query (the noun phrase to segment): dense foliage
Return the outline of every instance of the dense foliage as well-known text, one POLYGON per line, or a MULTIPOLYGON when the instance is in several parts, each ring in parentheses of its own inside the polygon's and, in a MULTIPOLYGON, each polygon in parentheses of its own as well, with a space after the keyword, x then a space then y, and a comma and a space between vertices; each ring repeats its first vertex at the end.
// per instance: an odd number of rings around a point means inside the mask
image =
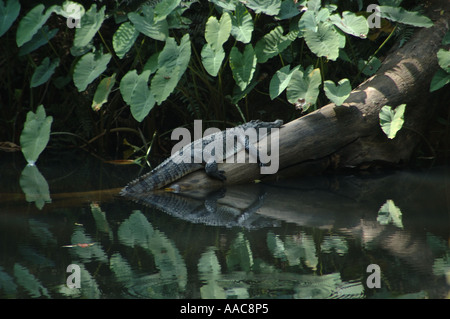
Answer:
MULTIPOLYGON (((201 119, 210 125, 225 127, 256 118, 272 120, 276 117, 290 120, 332 102, 342 104, 352 89, 366 77, 375 73, 389 41, 394 38, 407 41, 415 27, 430 27, 432 21, 420 13, 421 7, 406 1, 400 8, 401 0, 382 0, 376 6, 367 1, 307 0, 300 1, 288 0, 221 0, 199 1, 166 0, 136 1, 41 1, 0 0, 0 66, 2 71, 0 109, 0 140, 18 142, 24 123, 32 122, 32 116, 40 117, 33 122, 36 128, 28 128, 24 143, 36 144, 27 161, 34 164, 49 136, 53 147, 84 146, 109 157, 146 159, 155 140, 164 148, 161 138, 172 128, 201 119)), ((448 52, 443 50, 440 57, 443 67, 432 91, 448 83, 448 52)))

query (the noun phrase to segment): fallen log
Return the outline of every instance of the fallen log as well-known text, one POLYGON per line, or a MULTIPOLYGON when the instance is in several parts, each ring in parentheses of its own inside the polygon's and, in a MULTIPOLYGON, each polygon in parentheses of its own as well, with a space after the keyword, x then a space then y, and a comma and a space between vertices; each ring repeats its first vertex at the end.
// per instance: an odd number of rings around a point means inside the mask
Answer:
MULTIPOLYGON (((366 163, 381 161, 396 164, 408 161, 426 125, 432 106, 427 103, 431 79, 439 68, 436 53, 441 46, 442 38, 449 29, 450 13, 450 1, 436 1, 429 9, 428 16, 434 20, 434 27, 419 29, 405 45, 395 50, 387 56, 377 73, 358 86, 341 106, 331 103, 307 115, 286 124, 279 130, 279 163, 280 172, 276 175, 292 174, 291 167, 303 167, 303 171, 309 172, 311 164, 315 164, 320 170, 330 166, 339 167, 353 167, 366 163), (379 112, 384 105, 395 107, 403 103, 407 103, 404 127, 393 140, 389 140, 381 130, 379 123, 379 112)), ((251 182, 268 176, 261 175, 258 164, 226 163, 219 164, 219 170, 224 170, 227 177, 225 184, 238 184, 251 182)), ((223 185, 223 182, 211 179, 202 171, 198 171, 184 177, 175 183, 183 190, 195 188, 210 188, 223 185)), ((260 151, 266 154, 271 144, 263 140, 259 147, 260 151)))

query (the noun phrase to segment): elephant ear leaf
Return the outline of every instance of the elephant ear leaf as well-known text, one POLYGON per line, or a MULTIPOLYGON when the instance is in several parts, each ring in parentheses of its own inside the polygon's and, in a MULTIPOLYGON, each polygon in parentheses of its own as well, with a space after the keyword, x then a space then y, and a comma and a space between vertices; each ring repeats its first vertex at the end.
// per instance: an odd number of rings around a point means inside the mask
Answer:
POLYGON ((333 81, 328 80, 324 82, 324 90, 327 97, 334 103, 338 106, 342 105, 344 102, 348 97, 350 95, 351 89, 350 81, 347 79, 343 79, 339 81, 337 86, 335 85, 333 81))
POLYGON ((31 40, 34 35, 39 31, 50 16, 55 10, 56 6, 53 6, 45 10, 45 6, 43 4, 39 4, 26 14, 20 21, 18 25, 16 36, 16 40, 18 47, 20 47, 27 42, 31 40))
POLYGON ((393 110, 389 105, 383 106, 379 114, 381 128, 388 138, 391 139, 395 138, 398 131, 402 128, 404 121, 404 115, 406 104, 402 104, 398 106, 393 110))
POLYGON ((104 54, 95 54, 90 52, 84 55, 77 63, 74 69, 73 81, 79 92, 86 90, 87 86, 91 83, 107 69, 107 65, 112 57, 110 53, 104 54))
POLYGON ((50 134, 51 126, 53 119, 51 116, 46 116, 45 110, 42 104, 37 109, 36 113, 32 112, 33 111, 28 112, 25 124, 22 132, 20 138, 21 149, 23 154, 29 165, 34 165, 36 161, 41 153, 45 148, 49 140, 50 134))
POLYGON ((31 88, 39 86, 45 83, 50 79, 59 63, 59 58, 56 58, 52 63, 48 57, 45 57, 41 65, 38 66, 33 74, 31 79, 30 86, 31 88))
POLYGON ((0 37, 5 33, 6 33, 18 16, 20 11, 20 4, 18 0, 7 0, 6 5, 1 0, 0 3, 0 37))

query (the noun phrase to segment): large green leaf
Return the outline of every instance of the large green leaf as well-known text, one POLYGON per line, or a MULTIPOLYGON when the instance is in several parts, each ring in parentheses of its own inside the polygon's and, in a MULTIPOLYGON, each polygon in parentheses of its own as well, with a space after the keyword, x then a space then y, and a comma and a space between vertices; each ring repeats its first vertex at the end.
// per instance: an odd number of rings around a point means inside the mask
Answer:
POLYGON ((164 19, 159 21, 155 21, 154 14, 153 10, 147 6, 145 6, 145 10, 143 10, 143 16, 135 12, 128 13, 128 17, 138 31, 147 36, 151 38, 156 40, 165 41, 168 37, 168 25, 167 20, 164 19))
POLYGON ((154 9, 154 18, 155 22, 157 22, 164 19, 180 4, 181 0, 165 0, 158 3, 157 3, 154 9))
POLYGON ((45 148, 49 140, 50 135, 51 125, 53 118, 50 116, 46 116, 45 110, 43 105, 39 105, 36 112, 28 111, 26 121, 23 130, 20 137, 20 143, 22 152, 25 158, 30 165, 33 165, 36 161, 41 153, 45 148))
POLYGON ((398 131, 402 128, 404 121, 404 115, 406 104, 402 104, 397 106, 394 110, 388 105, 383 106, 379 114, 380 124, 383 131, 389 139, 394 139, 398 131))
POLYGON ((222 46, 228 40, 232 26, 231 25, 231 18, 229 13, 224 12, 221 17, 219 22, 213 15, 209 18, 206 24, 205 31, 205 38, 207 42, 202 49, 201 53, 202 61, 206 71, 211 75, 216 76, 221 66, 222 62, 225 57, 225 53, 222 46))
POLYGON ((237 48, 238 47, 233 47, 230 52, 230 58, 229 63, 232 71, 233 77, 238 85, 242 92, 249 85, 253 77, 254 72, 256 68, 257 60, 255 53, 251 44, 247 44, 242 55, 237 48))
POLYGON ((433 77, 430 86, 430 92, 436 91, 437 90, 450 83, 450 73, 445 72, 443 69, 439 69, 433 77))
POLYGON ((376 57, 372 56, 369 61, 367 61, 360 59, 358 62, 358 69, 364 74, 368 76, 371 76, 377 72, 381 65, 381 61, 376 57))
POLYGON ((153 78, 151 82, 151 89, 154 94, 155 99, 158 104, 161 104, 172 93, 185 71, 190 60, 191 50, 189 34, 185 34, 182 38, 178 47, 174 38, 168 38, 163 50, 160 53, 158 57, 158 70, 153 78))
POLYGON ((213 3, 214 4, 218 7, 226 11, 234 11, 236 7, 237 4, 239 4, 239 0, 210 0, 209 2, 213 3))
POLYGON ((257 57, 258 63, 264 63, 271 58, 277 55, 286 49, 292 42, 297 36, 297 31, 290 31, 287 35, 283 35, 284 30, 282 26, 278 26, 267 34, 256 43, 255 49, 255 53, 257 57))
POLYGON ((215 16, 210 16, 206 24, 205 33, 205 38, 208 44, 217 52, 218 52, 222 49, 222 45, 228 40, 232 26, 231 22, 230 13, 224 12, 221 17, 219 22, 215 16))
POLYGON ((252 35, 254 28, 253 20, 251 15, 242 3, 239 3, 236 7, 234 14, 231 18, 232 26, 231 33, 236 40, 244 43, 248 43, 251 41, 252 35))
MULTIPOLYGON (((55 8, 55 13, 67 19, 69 18, 80 19, 82 18, 86 11, 85 10, 84 6, 76 2, 68 0, 66 0, 62 5, 55 8)), ((67 21, 66 24, 68 24, 67 21)))
POLYGON ((28 165, 23 169, 19 181, 21 188, 25 195, 26 201, 31 203, 34 202, 37 208, 40 210, 44 207, 45 203, 51 203, 50 193, 48 184, 44 176, 43 176, 35 165, 32 166, 28 165))
POLYGON ((114 87, 116 74, 114 73, 112 76, 104 78, 99 84, 94 95, 92 106, 93 111, 98 111, 107 100, 113 86, 114 87))
POLYGON ((438 62, 439 64, 442 69, 448 73, 450 73, 450 50, 447 50, 442 48, 437 52, 438 62))
POLYGON ((218 51, 214 50, 209 43, 206 43, 202 49, 201 53, 202 63, 208 73, 213 76, 217 76, 219 70, 225 57, 225 52, 222 48, 218 51))
POLYGON ((304 37, 306 42, 311 51, 320 57, 323 56, 331 60, 336 60, 339 55, 339 49, 345 47, 345 36, 336 30, 335 26, 327 22, 319 23, 318 26, 317 32, 310 30, 305 30, 304 37))
POLYGON ((32 76, 31 80, 30 85, 31 88, 39 86, 47 82, 53 74, 60 61, 58 57, 52 62, 50 62, 50 58, 46 57, 41 64, 35 70, 35 71, 32 76))
POLYGON ((105 71, 110 60, 112 56, 108 53, 103 55, 104 54, 95 54, 90 52, 84 55, 77 63, 74 69, 73 80, 79 92, 86 90, 87 86, 97 78, 101 74, 105 71))
POLYGON ((43 25, 54 11, 56 6, 49 7, 44 13, 45 7, 43 4, 39 4, 27 13, 20 21, 17 30, 16 37, 16 41, 19 48, 25 43, 31 40, 35 34, 43 25))
POLYGON ((321 78, 320 69, 315 69, 309 72, 307 71, 295 70, 293 73, 286 92, 288 101, 293 104, 300 107, 305 111, 312 105, 316 103, 317 98, 319 94, 319 87, 321 83, 321 78))
POLYGON ((313 32, 317 32, 318 28, 318 23, 316 19, 316 13, 313 11, 307 10, 309 11, 304 12, 299 20, 298 24, 299 30, 305 32, 303 31, 309 30, 313 32))
POLYGON ((278 15, 281 5, 281 0, 248 0, 243 3, 247 4, 245 5, 255 11, 255 13, 263 13, 267 15, 272 16, 278 15))
POLYGON ((141 122, 148 114, 153 107, 155 103, 155 99, 153 95, 148 86, 148 79, 150 75, 150 71, 145 71, 140 75, 138 76, 135 87, 135 90, 132 92, 130 100, 130 109, 133 116, 137 121, 141 122))
POLYGON ((89 10, 82 16, 80 23, 81 27, 76 29, 75 33, 74 44, 75 47, 83 47, 89 44, 89 43, 93 38, 100 28, 105 18, 105 11, 106 7, 104 6, 99 10, 97 12, 97 7, 94 3, 89 10))
POLYGON ((131 23, 127 21, 121 24, 121 25, 115 33, 113 37, 113 46, 114 50, 119 58, 122 59, 125 55, 128 52, 135 42, 139 34, 139 33, 131 23))
POLYGON ((285 90, 289 83, 291 79, 292 75, 294 71, 299 69, 299 66, 294 67, 291 71, 290 69, 290 65, 287 65, 278 70, 272 78, 270 82, 269 89, 270 97, 272 100, 276 98, 278 96, 285 90))
POLYGON ((120 89, 122 96, 124 100, 130 107, 131 112, 133 116, 137 121, 141 122, 148 114, 154 105, 155 101, 154 97, 148 86, 148 81, 151 71, 149 70, 144 71, 139 76, 135 69, 127 73, 122 79, 120 85, 120 89))
POLYGON ((276 18, 280 20, 289 19, 293 18, 301 13, 300 8, 301 4, 303 7, 306 3, 306 0, 301 1, 283 0, 281 4, 279 13, 276 18))
POLYGON ((324 82, 324 90, 327 97, 334 103, 338 106, 342 104, 348 97, 350 94, 352 88, 351 87, 350 81, 347 79, 343 79, 339 81, 337 87, 334 82, 329 80, 325 81, 324 82))
POLYGON ((379 7, 381 17, 393 21, 418 27, 429 27, 433 26, 432 20, 427 17, 422 15, 418 12, 414 12, 408 11, 401 7, 383 6, 379 7))
POLYGON ((344 32, 353 36, 362 38, 366 38, 369 30, 367 19, 363 16, 357 16, 354 12, 344 11, 342 14, 342 18, 337 14, 331 15, 330 19, 333 24, 344 32))
POLYGON ((25 55, 33 51, 46 44, 57 34, 58 30, 57 28, 53 29, 49 31, 49 27, 45 25, 35 34, 31 40, 27 42, 22 46, 20 47, 18 55, 21 56, 25 55))
POLYGON ((129 70, 122 78, 120 84, 120 91, 123 99, 129 106, 131 103, 131 97, 133 93, 136 89, 137 83, 139 79, 139 76, 136 70, 129 70))
POLYGON ((0 0, 0 37, 5 33, 6 33, 13 23, 17 18, 19 14, 21 6, 18 0, 7 0, 6 5, 5 5, 3 0, 0 0))

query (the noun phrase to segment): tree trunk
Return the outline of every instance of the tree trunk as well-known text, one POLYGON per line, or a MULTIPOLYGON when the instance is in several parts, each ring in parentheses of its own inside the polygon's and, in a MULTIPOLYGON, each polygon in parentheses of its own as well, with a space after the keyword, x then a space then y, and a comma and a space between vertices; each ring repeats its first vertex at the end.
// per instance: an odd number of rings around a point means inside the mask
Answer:
MULTIPOLYGON (((380 161, 397 164, 408 161, 415 147, 420 140, 433 106, 428 104, 430 81, 439 68, 436 53, 441 46, 442 38, 449 29, 450 13, 450 1, 436 1, 429 9, 428 15, 435 23, 433 27, 419 29, 405 45, 389 54, 376 74, 354 89, 344 104, 340 106, 331 103, 305 116, 284 125, 279 132, 279 157, 280 171, 277 175, 291 175, 293 170, 308 173, 313 168, 323 169, 330 166, 337 167, 354 167, 362 164, 380 161), (384 105, 395 107, 403 103, 407 103, 404 126, 393 140, 389 140, 382 131, 379 124, 379 112, 384 105)), ((271 176, 261 174, 258 164, 240 163, 224 163, 219 165, 219 169, 224 170, 227 177, 225 184, 236 184, 245 183, 271 176)), ((184 177, 176 182, 182 189, 207 188, 223 185, 222 182, 208 178, 204 172, 199 171, 184 177)), ((260 150, 266 154, 267 146, 263 139, 260 150)))

